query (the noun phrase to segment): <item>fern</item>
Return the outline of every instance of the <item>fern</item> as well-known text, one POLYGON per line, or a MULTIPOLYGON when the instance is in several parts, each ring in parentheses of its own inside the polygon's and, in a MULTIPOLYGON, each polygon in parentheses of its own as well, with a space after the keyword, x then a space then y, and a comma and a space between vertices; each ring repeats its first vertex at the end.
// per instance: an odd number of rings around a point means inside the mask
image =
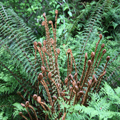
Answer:
POLYGON ((23 111, 21 112, 27 112, 26 109, 21 106, 20 103, 15 103, 13 104, 14 108, 13 116, 16 117, 19 113, 19 112, 23 111))
MULTIPOLYGON (((46 37, 46 41, 38 42, 32 33, 30 28, 28 28, 21 18, 11 9, 4 7, 2 3, 0 3, 0 36, 1 40, 0 47, 0 55, 2 59, 0 59, 1 67, 1 86, 5 89, 1 91, 0 95, 3 96, 4 94, 9 95, 15 91, 19 90, 18 94, 22 97, 26 104, 21 103, 22 106, 26 108, 29 117, 39 118, 44 108, 45 114, 45 120, 49 117, 53 119, 59 119, 62 115, 62 118, 69 117, 70 113, 66 111, 72 106, 71 111, 74 119, 76 117, 74 112, 78 111, 77 112, 78 117, 76 119, 80 117, 80 113, 86 114, 88 108, 84 106, 88 106, 89 94, 90 91, 95 92, 99 92, 101 85, 102 80, 106 78, 113 72, 120 67, 118 62, 117 67, 113 61, 120 61, 118 56, 120 53, 119 49, 116 49, 112 54, 113 50, 109 50, 109 47, 104 48, 107 43, 103 44, 103 42, 106 42, 104 36, 100 34, 96 46, 95 45, 98 33, 95 33, 99 31, 93 28, 98 25, 94 23, 100 23, 101 15, 103 12, 103 8, 107 8, 107 0, 102 3, 100 0, 97 5, 92 14, 93 19, 91 18, 89 23, 86 26, 81 38, 82 40, 75 41, 75 38, 73 38, 68 42, 59 48, 57 48, 60 43, 57 44, 57 39, 56 41, 57 33, 57 18, 58 12, 56 9, 55 23, 55 27, 53 26, 53 22, 49 21, 50 26, 51 24, 51 29, 49 29, 47 18, 45 14, 43 14, 44 20, 41 25, 45 26, 46 37), (66 105, 62 106, 59 102, 60 98, 64 99, 66 105), (8 77, 12 79, 17 81, 13 85, 12 82, 8 77), (112 56, 112 58, 109 62, 110 57, 108 56, 112 55, 115 54, 115 57, 112 56), (10 85, 12 85, 12 89, 9 93, 10 85), (29 112, 31 109, 33 116, 31 116, 29 112), (87 56, 87 49, 90 49, 87 56), (61 66, 61 60, 64 64, 61 66), (106 48, 107 50, 110 53, 106 53, 106 48), (84 105, 79 108, 80 104, 84 105), (95 35, 92 35, 92 30, 95 35), (106 71, 109 71, 107 76, 106 71), (92 41, 88 39, 92 39, 94 37, 92 41), (78 48, 78 51, 75 50, 78 48), (74 45, 73 47, 70 45, 74 45), (113 70, 112 68, 116 68, 113 70), (6 73, 4 76, 4 72, 6 73), (53 33, 53 35, 50 34, 53 33), (50 37, 53 36, 53 38, 50 37), (62 52, 59 51, 62 50, 62 52), (82 56, 85 55, 85 57, 82 56)), ((106 111, 108 110, 111 104, 107 103, 104 98, 99 101, 97 105, 100 107, 100 104, 104 102, 106 106, 104 105, 107 115, 98 114, 99 110, 95 108, 90 106, 88 110, 94 110, 95 112, 93 115, 90 111, 86 116, 81 117, 81 119, 88 118, 88 115, 94 117, 97 115, 102 119, 103 117, 110 118, 119 113, 106 111), (111 116, 108 115, 111 113, 111 116)), ((19 111, 19 115, 26 119, 26 115, 19 111)), ((13 114, 15 117, 18 113, 19 110, 13 114)), ((18 106, 20 105, 12 103, 12 106, 18 106)), ((6 110, 2 110, 1 117, 3 114, 6 110)), ((107 89, 111 90, 109 87, 107 89)), ((21 107, 21 111, 23 110, 21 107)))
MULTIPOLYGON (((100 64, 101 59, 106 52, 105 48, 101 54, 101 50, 104 48, 104 44, 102 44, 96 59, 96 61, 94 64, 94 60, 96 53, 97 48, 98 50, 98 45, 102 38, 102 37, 101 33, 99 36, 99 40, 96 46, 95 50, 96 51, 91 53, 91 60, 88 60, 88 66, 86 69, 87 56, 87 52, 85 55, 85 59, 83 71, 81 77, 82 78, 77 78, 77 71, 75 62, 71 49, 67 49, 67 75, 65 79, 65 86, 60 79, 58 65, 57 61, 60 50, 56 48, 57 44, 56 43, 56 30, 57 16, 58 12, 56 9, 55 14, 56 12, 55 23, 55 27, 54 29, 52 21, 49 21, 49 24, 51 24, 53 32, 54 39, 50 37, 49 29, 46 16, 44 12, 43 16, 45 20, 45 21, 42 22, 42 25, 45 26, 46 34, 46 40, 43 41, 43 45, 39 42, 34 42, 35 56, 35 61, 37 58, 37 50, 39 53, 40 57, 42 61, 41 71, 42 71, 38 76, 38 85, 37 94, 33 94, 33 99, 39 103, 43 108, 45 111, 49 110, 52 114, 50 116, 55 119, 55 118, 59 118, 59 117, 61 113, 57 114, 56 114, 61 108, 63 111, 65 115, 67 105, 66 107, 65 105, 62 109, 58 102, 57 104, 57 99, 59 99, 59 97, 63 97, 63 98, 69 105, 71 101, 74 105, 78 103, 82 104, 86 106, 87 101, 88 93, 90 90, 98 92, 102 78, 105 74, 106 72, 105 70, 107 66, 108 62, 110 58, 111 57, 107 56, 105 65, 103 66, 101 71, 99 71, 98 70, 99 62, 100 64), (43 85, 46 91, 48 97, 49 103, 51 107, 49 108, 46 104, 46 103, 41 101, 42 98, 39 95, 39 86, 40 82, 43 85), (98 72, 97 76, 93 75, 97 72, 98 71, 98 72), (97 64, 98 58, 99 56, 99 61, 97 64), (74 80, 72 75, 72 74, 74 74, 74 80), (74 102, 72 102, 73 97, 74 98, 74 102), (71 84, 70 82, 71 79, 71 84), (49 91, 51 90, 52 92, 49 91), (55 117, 54 115, 55 112, 55 117)), ((47 119, 48 112, 45 112, 46 114, 45 119, 47 119)), ((24 104, 27 104, 28 100, 27 102, 24 104)), ((29 105, 25 107, 29 107, 29 105)))
POLYGON ((6 115, 5 117, 3 116, 4 112, 1 112, 0 115, 0 119, 5 120, 9 119, 8 118, 6 115))
POLYGON ((89 96, 91 96, 91 101, 89 101, 89 107, 82 106, 78 104, 74 106, 66 104, 67 103, 63 103, 65 104, 64 106, 61 104, 63 107, 66 106, 67 106, 66 108, 67 110, 66 119, 74 119, 76 118, 77 120, 88 119, 96 120, 97 119, 101 120, 105 119, 103 120, 112 119, 118 119, 120 118, 120 114, 118 110, 117 110, 119 106, 119 93, 120 87, 117 88, 113 90, 105 81, 104 87, 102 88, 100 93, 99 94, 95 94, 93 93, 89 96), (115 112, 116 111, 118 112, 115 112))
MULTIPOLYGON (((98 111, 94 112, 90 112, 92 111, 88 109, 88 111, 85 107, 85 112, 88 113, 91 117, 91 118, 95 116, 96 114, 93 113, 97 113, 97 114, 101 120, 102 119, 114 118, 115 115, 118 119, 120 116, 118 109, 117 111, 117 107, 116 105, 120 106, 119 105, 119 98, 118 93, 119 87, 113 90, 105 81, 104 87, 101 90, 101 91, 99 95, 95 94, 92 95, 91 99, 92 99, 90 103, 89 101, 89 107, 92 107, 90 108, 98 111), (115 106, 115 110, 114 108, 115 106), (88 112, 89 110, 89 114, 88 112), (116 111, 118 112, 115 112, 116 111)), ((84 112, 84 109, 83 110, 84 112)))
MULTIPOLYGON (((30 74, 38 74, 37 73, 37 72, 34 68, 33 62, 34 64, 34 59, 30 59, 29 57, 33 55, 33 53, 30 47, 32 43, 35 39, 36 38, 32 35, 31 34, 30 28, 26 27, 22 20, 10 9, 5 9, 1 2, 1 12, 0 10, 1 18, 1 25, 0 30, 1 28, 1 35, 2 37, 1 46, 5 48, 3 49, 6 49, 8 54, 10 55, 11 63, 8 64, 12 64, 17 65, 16 67, 21 64, 21 70, 22 68, 25 72, 25 75, 27 79, 30 79, 32 84, 34 84, 37 78, 35 76, 31 77, 30 76, 30 74), (22 30, 27 31, 23 34, 22 30), (9 10, 9 12, 5 12, 9 10), (15 19, 10 19, 13 18, 15 19), (19 31, 18 29, 19 27, 19 31), (6 29, 7 28, 9 29, 6 29)), ((3 63, 5 56, 4 57, 1 62, 2 65, 5 66, 3 63)), ((21 81, 21 78, 18 77, 19 76, 21 75, 20 72, 18 76, 17 76, 19 80, 21 81)), ((28 84, 29 83, 28 81, 30 80, 26 80, 24 84, 28 84)), ((15 73, 12 71, 11 71, 11 72, 15 73)))
MULTIPOLYGON (((102 25, 101 24, 102 14, 108 11, 109 11, 110 8, 108 7, 110 6, 112 1, 111 0, 107 0, 103 2, 101 1, 98 2, 95 9, 92 10, 94 10, 91 15, 91 16, 88 21, 87 24, 86 23, 84 29, 81 34, 81 31, 79 35, 78 34, 76 39, 80 42, 76 44, 76 48, 77 47, 79 43, 80 49, 79 47, 80 51, 78 52, 77 53, 76 59, 77 67, 79 69, 79 73, 81 76, 82 71, 82 67, 84 62, 82 61, 84 60, 83 57, 86 51, 87 52, 89 48, 90 50, 94 48, 90 45, 93 43, 96 43, 96 39, 95 41, 98 30, 99 32, 98 27, 99 29, 102 25)), ((112 52, 111 55, 113 54, 112 52)), ((118 42, 117 44, 119 44, 118 42)), ((118 48, 117 50, 119 50, 118 48)), ((74 51, 73 52, 74 54, 74 51)), ((120 54, 120 51, 119 52, 120 54)))

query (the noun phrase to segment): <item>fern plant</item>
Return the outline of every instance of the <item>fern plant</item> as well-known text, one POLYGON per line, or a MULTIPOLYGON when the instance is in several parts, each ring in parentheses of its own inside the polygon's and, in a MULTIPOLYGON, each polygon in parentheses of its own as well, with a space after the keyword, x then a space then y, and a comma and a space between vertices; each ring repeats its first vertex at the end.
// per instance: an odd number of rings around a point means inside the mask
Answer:
POLYGON ((112 89, 105 81, 104 85, 100 91, 99 94, 93 93, 90 94, 91 98, 91 101, 89 101, 89 107, 81 106, 78 104, 74 106, 72 104, 68 105, 64 100, 61 100, 61 102, 62 104, 64 102, 64 106, 63 104, 60 105, 63 107, 61 107, 62 109, 65 105, 66 107, 66 112, 67 110, 66 119, 66 120, 73 119, 81 120, 84 119, 97 120, 95 119, 104 120, 102 119, 106 120, 109 119, 111 120, 116 119, 120 119, 120 115, 119 111, 120 113, 119 106, 119 91, 120 87, 118 87, 114 89, 112 89))
MULTIPOLYGON (((60 54, 60 50, 56 48, 57 44, 56 43, 56 34, 57 18, 58 12, 56 9, 55 14, 56 12, 55 23, 55 29, 53 26, 53 22, 49 20, 49 24, 51 24, 53 32, 54 39, 50 37, 49 29, 47 19, 45 15, 46 14, 43 14, 45 21, 42 22, 42 25, 45 26, 46 36, 46 40, 43 41, 43 45, 39 42, 34 42, 35 56, 35 61, 38 57, 37 52, 38 51, 41 58, 42 64, 41 69, 41 73, 39 73, 38 78, 38 85, 37 94, 33 94, 33 99, 39 103, 43 108, 46 112, 46 110, 51 111, 51 114, 58 113, 56 112, 60 111, 60 106, 58 102, 57 104, 57 99, 59 99, 59 97, 63 97, 64 100, 69 104, 74 97, 74 100, 73 105, 78 104, 76 103, 82 104, 86 106, 87 104, 88 92, 92 90, 98 92, 102 78, 105 74, 106 72, 105 70, 107 66, 108 62, 110 58, 111 57, 107 56, 106 61, 106 63, 103 68, 102 72, 99 72, 99 74, 96 74, 100 63, 103 56, 106 52, 105 48, 103 51, 101 50, 104 48, 104 44, 101 45, 101 49, 99 51, 98 55, 96 55, 97 48, 99 43, 102 38, 102 36, 100 33, 98 42, 96 45, 95 52, 91 52, 91 60, 88 60, 88 66, 86 69, 87 57, 87 53, 85 53, 85 60, 82 74, 80 78, 78 78, 78 74, 75 61, 72 53, 71 49, 68 49, 66 55, 67 53, 67 75, 64 82, 62 79, 61 81, 58 66, 58 55, 60 54), (39 95, 39 86, 40 82, 43 85, 46 91, 48 98, 48 102, 51 106, 49 108, 46 103, 42 101, 42 99, 39 95), (95 55, 97 56, 95 61, 94 63, 95 55), (73 76, 72 74, 74 74, 74 78, 73 76), (102 53, 100 56, 101 51, 102 53)), ((61 114, 61 111, 58 115, 56 114, 53 118, 53 115, 51 115, 53 120, 54 119, 60 118, 61 114)), ((22 105, 31 108, 28 101, 26 101, 25 105, 22 105)), ((66 109, 64 106, 64 111, 66 114, 66 109)), ((47 119, 47 115, 46 113, 45 119, 47 119)), ((19 114, 23 117, 26 117, 21 114, 19 114)), ((35 67, 36 65, 36 61, 35 62, 35 67)), ((35 115, 36 117, 36 112, 35 115)))
MULTIPOLYGON (((68 49, 66 55, 66 61, 64 67, 66 67, 66 77, 60 76, 59 65, 60 67, 60 62, 58 59, 61 53, 59 48, 57 50, 56 30, 57 26, 57 18, 58 12, 56 9, 55 25, 55 29, 53 26, 53 22, 49 20, 49 24, 52 26, 53 38, 51 38, 48 25, 47 19, 45 14, 43 14, 45 21, 41 24, 45 26, 46 36, 46 40, 43 41, 43 43, 37 42, 35 37, 31 33, 31 29, 24 24, 23 20, 18 17, 12 10, 4 7, 2 3, 0 3, 0 23, 1 27, 0 28, 1 32, 0 33, 1 41, 0 45, 2 49, 1 49, 2 59, 0 59, 1 67, 7 71, 8 70, 17 81, 18 86, 13 90, 21 91, 17 93, 25 100, 25 104, 21 103, 22 106, 26 108, 28 115, 24 114, 21 111, 19 114, 26 119, 28 118, 24 116, 29 116, 31 120, 32 118, 39 119, 42 111, 43 114, 43 109, 52 113, 49 115, 49 112, 46 112, 45 119, 47 119, 48 115, 53 119, 59 118, 63 115, 64 120, 67 113, 66 112, 66 108, 60 109, 61 107, 58 101, 61 97, 69 104, 75 105, 76 104, 82 104, 86 106, 88 105, 87 100, 89 100, 88 93, 90 91, 94 91, 98 92, 100 87, 101 82, 106 73, 107 63, 110 67, 110 64, 114 62, 111 61, 109 62, 110 57, 108 56, 106 61, 102 60, 106 53, 105 49, 103 50, 105 44, 101 44, 102 39, 102 35, 98 36, 100 37, 94 49, 93 48, 94 52, 88 51, 89 52, 93 52, 88 57, 86 52, 85 54, 85 58, 81 58, 83 62, 83 68, 79 69, 78 64, 76 64, 77 58, 73 56, 73 50, 68 49), (9 61, 6 61, 6 58, 9 54, 9 61), (87 60, 89 57, 88 64, 87 66, 87 60), (6 54, 2 54, 3 50, 6 54), (31 103, 35 107, 30 106, 31 103), (34 48, 32 45, 34 41, 34 48), (28 111, 31 110, 32 112, 28 111)), ((2 94, 0 92, 1 96, 6 93, 4 90, 2 94)), ((86 44, 82 44, 83 48, 86 47, 86 44)), ((4 84, 4 88, 7 87, 3 82, 2 87, 4 84)), ((2 72, 1 74, 5 82, 2 72)), ((81 53, 84 54, 84 49, 81 53)), ((70 44, 71 46, 72 40, 70 44)), ((90 44, 89 42, 86 43, 90 44)), ((9 95, 9 93, 6 94, 9 95)), ((118 53, 119 55, 119 50, 118 53)))

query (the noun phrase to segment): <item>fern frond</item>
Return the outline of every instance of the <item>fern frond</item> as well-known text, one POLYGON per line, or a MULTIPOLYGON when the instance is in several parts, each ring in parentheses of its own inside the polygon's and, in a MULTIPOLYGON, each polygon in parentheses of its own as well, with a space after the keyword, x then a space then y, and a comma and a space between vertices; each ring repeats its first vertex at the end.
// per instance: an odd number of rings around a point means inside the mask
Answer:
POLYGON ((77 56, 77 69, 79 69, 79 74, 80 74, 82 70, 81 69, 82 64, 81 66, 82 62, 83 63, 82 59, 84 54, 85 54, 86 48, 89 48, 85 46, 87 45, 87 44, 90 40, 91 34, 94 28, 94 26, 98 26, 99 25, 98 22, 99 21, 101 20, 101 14, 103 13, 104 9, 105 5, 106 7, 107 1, 108 0, 105 0, 102 4, 102 5, 99 3, 100 1, 97 3, 96 8, 95 10, 94 8, 94 11, 91 16, 92 16, 89 21, 89 23, 88 21, 84 29, 82 34, 80 35, 81 37, 81 39, 80 38, 77 39, 80 39, 80 40, 79 40, 81 45, 80 44, 81 48, 77 56))
MULTIPOLYGON (((9 9, 6 9, 1 2, 0 13, 1 25, 0 29, 1 31, 0 33, 2 38, 1 41, 1 47, 4 46, 11 55, 11 60, 13 60, 13 64, 20 63, 18 64, 22 63, 25 68, 25 70, 27 75, 30 71, 32 77, 29 77, 33 85, 34 84, 35 84, 37 77, 34 76, 34 74, 38 75, 37 71, 35 69, 34 63, 34 59, 29 58, 32 56, 33 56, 33 50, 32 52, 31 47, 33 42, 36 38, 32 35, 30 34, 32 33, 30 29, 31 28, 26 27, 26 26, 22 20, 15 14, 13 10, 9 9), (25 31, 24 33, 22 32, 25 31)), ((30 75, 29 73, 28 77, 30 75)))

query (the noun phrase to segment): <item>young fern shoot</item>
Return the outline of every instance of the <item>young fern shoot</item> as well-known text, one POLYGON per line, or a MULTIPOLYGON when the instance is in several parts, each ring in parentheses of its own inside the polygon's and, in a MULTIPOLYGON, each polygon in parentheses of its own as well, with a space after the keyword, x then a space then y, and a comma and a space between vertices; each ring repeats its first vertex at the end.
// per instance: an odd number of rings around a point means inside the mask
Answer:
MULTIPOLYGON (((41 60, 41 71, 38 76, 37 93, 33 95, 33 99, 38 102, 45 111, 50 111, 51 113, 52 114, 57 113, 60 109, 60 105, 58 102, 59 98, 62 97, 66 103, 70 104, 73 99, 74 99, 73 105, 78 104, 82 104, 86 106, 88 98, 88 94, 90 91, 94 92, 98 92, 100 88, 100 85, 104 75, 106 74, 106 68, 110 58, 111 57, 107 56, 106 61, 106 63, 101 73, 98 74, 97 70, 98 70, 101 60, 106 52, 105 48, 102 52, 102 48, 106 45, 102 44, 100 49, 98 53, 97 54, 98 45, 99 45, 102 38, 102 37, 101 33, 99 36, 99 40, 96 45, 95 50, 95 51, 91 53, 91 59, 88 60, 88 56, 85 52, 85 57, 83 69, 82 73, 79 79, 78 74, 78 72, 73 54, 72 55, 72 50, 70 49, 67 50, 67 74, 65 80, 61 80, 58 62, 58 56, 60 53, 60 49, 56 48, 57 46, 56 34, 57 20, 58 11, 56 9, 55 14, 56 12, 55 23, 55 28, 54 28, 52 20, 48 22, 45 13, 43 14, 44 20, 42 23, 43 26, 45 26, 46 36, 46 40, 43 41, 43 45, 39 42, 34 41, 35 57, 35 62, 37 58, 38 59, 36 56, 37 52, 39 53, 41 60), (39 85, 42 84, 46 92, 48 97, 48 101, 43 100, 40 96, 39 89, 39 85), (53 31, 53 34, 54 38, 50 38, 50 34, 49 30, 48 23, 52 25, 51 26, 53 31), (48 107, 47 103, 48 104, 50 105, 48 107)), ((64 108, 64 112, 63 114, 60 112, 58 116, 55 116, 56 119, 60 118, 63 115, 62 119, 65 119, 66 114, 66 108, 64 108)), ((26 106, 30 107, 31 109, 35 109, 29 105, 26 106)), ((45 118, 47 120, 48 113, 47 115, 46 113, 45 118)), ((37 120, 37 116, 35 111, 34 113, 37 120)), ((25 105, 28 103, 28 100, 25 105)), ((23 117, 21 113, 20 115, 23 117)))

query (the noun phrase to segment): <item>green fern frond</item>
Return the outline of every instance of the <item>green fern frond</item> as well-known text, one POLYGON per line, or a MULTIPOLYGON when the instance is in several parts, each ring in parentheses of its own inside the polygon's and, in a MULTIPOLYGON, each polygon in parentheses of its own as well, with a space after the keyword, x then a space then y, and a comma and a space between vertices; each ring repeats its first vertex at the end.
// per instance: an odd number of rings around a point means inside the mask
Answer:
MULTIPOLYGON (((10 55, 11 55, 10 59, 14 61, 13 62, 12 64, 22 65, 22 67, 26 73, 27 77, 30 79, 32 84, 34 85, 36 81, 37 77, 33 74, 38 74, 36 70, 33 68, 35 68, 34 63, 35 63, 34 59, 29 58, 34 55, 33 50, 30 48, 34 48, 32 46, 33 42, 36 38, 33 36, 31 31, 30 28, 26 27, 26 26, 22 20, 15 14, 13 10, 5 8, 1 2, 0 4, 0 15, 1 25, 0 29, 1 31, 0 33, 2 38, 1 39, 1 44, 0 46, 7 50, 10 55), (23 32, 24 30, 24 34, 23 32)), ((5 55, 4 58, 1 60, 4 61, 5 55)), ((40 66, 40 61, 39 64, 40 66)))
POLYGON ((80 74, 82 70, 81 69, 81 68, 83 61, 82 59, 84 54, 86 53, 84 52, 88 50, 85 50, 89 48, 86 46, 89 42, 90 43, 94 42, 94 40, 93 42, 94 38, 91 38, 91 32, 93 36, 93 31, 95 28, 95 26, 100 26, 99 22, 101 21, 101 16, 106 6, 107 3, 108 5, 107 1, 108 0, 106 0, 101 4, 100 5, 101 0, 97 3, 96 8, 95 10, 94 8, 93 14, 92 12, 90 19, 89 17, 89 22, 86 23, 88 24, 86 24, 84 29, 81 35, 80 33, 80 36, 82 37, 77 38, 80 43, 79 43, 80 45, 79 46, 81 47, 79 52, 77 56, 77 62, 76 60, 77 64, 77 68, 79 69, 79 74, 80 74))

